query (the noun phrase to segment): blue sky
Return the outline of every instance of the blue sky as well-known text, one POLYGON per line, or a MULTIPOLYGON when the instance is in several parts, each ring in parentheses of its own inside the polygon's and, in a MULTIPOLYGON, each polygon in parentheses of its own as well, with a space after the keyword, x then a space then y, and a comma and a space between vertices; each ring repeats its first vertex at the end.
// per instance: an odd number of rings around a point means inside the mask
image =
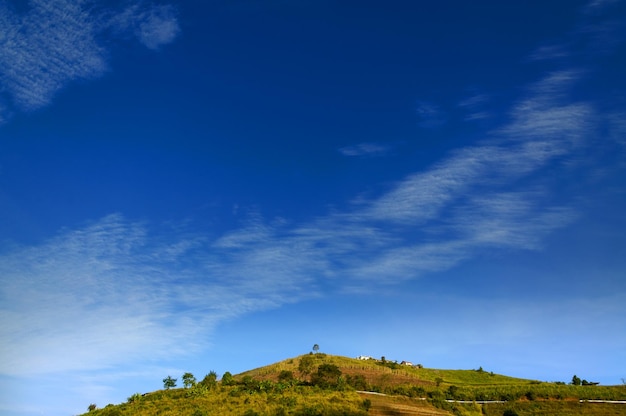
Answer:
POLYGON ((147 1, 1 0, 0 13, 0 413, 12 416, 78 414, 89 406, 123 402, 134 393, 159 389, 166 375, 239 372, 308 352, 316 342, 323 352, 347 356, 368 355, 440 368, 474 368, 547 381, 569 381, 573 375, 604 384, 619 384, 626 375, 626 63, 626 2, 618 0, 564 1, 252 1, 147 1))

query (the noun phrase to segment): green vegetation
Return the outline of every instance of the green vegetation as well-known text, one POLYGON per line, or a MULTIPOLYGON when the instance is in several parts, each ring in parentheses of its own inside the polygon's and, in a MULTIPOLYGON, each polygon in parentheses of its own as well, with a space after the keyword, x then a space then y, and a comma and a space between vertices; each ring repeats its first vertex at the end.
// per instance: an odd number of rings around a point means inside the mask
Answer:
POLYGON ((123 404, 97 409, 95 405, 89 405, 89 415, 106 416, 182 415, 186 416, 235 415, 239 416, 308 415, 330 416, 337 415, 460 415, 517 416, 550 414, 569 415, 626 415, 626 405, 579 402, 588 399, 626 400, 626 388, 622 386, 597 386, 574 377, 571 384, 542 382, 504 376, 482 370, 438 370, 403 364, 386 360, 359 360, 315 352, 235 375, 226 372, 219 381, 216 373, 211 371, 198 383, 192 373, 185 373, 182 377, 184 389, 174 389, 177 380, 168 375, 163 381, 165 389, 144 395, 134 394, 123 404), (499 403, 482 403, 482 401, 502 401, 499 403))
POLYGON ((176 387, 176 383, 177 379, 175 379, 168 375, 167 377, 163 379, 164 388, 167 390, 176 387))
POLYGON ((199 385, 186 390, 179 389, 158 391, 144 396, 139 402, 122 404, 92 411, 90 416, 147 416, 160 415, 164 416, 261 415, 297 415, 362 416, 367 415, 367 403, 354 391, 335 391, 303 386, 279 386, 271 382, 255 382, 247 379, 246 383, 218 388, 214 391, 197 394, 191 394, 199 385))
POLYGON ((195 386, 197 382, 196 378, 194 377, 192 373, 187 372, 182 376, 183 384, 185 388, 189 388, 195 386))

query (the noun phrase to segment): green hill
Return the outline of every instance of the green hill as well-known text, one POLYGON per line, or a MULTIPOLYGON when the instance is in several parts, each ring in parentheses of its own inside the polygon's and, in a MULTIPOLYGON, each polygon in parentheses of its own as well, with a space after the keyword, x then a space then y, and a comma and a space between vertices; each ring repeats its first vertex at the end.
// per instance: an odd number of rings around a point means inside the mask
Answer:
POLYGON ((626 404, 580 402, 587 399, 626 400, 626 386, 577 386, 515 378, 481 370, 439 370, 372 359, 362 360, 319 353, 303 355, 235 375, 227 373, 217 382, 214 374, 187 388, 161 390, 144 395, 134 394, 126 403, 93 410, 85 414, 92 416, 138 416, 151 415, 175 416, 244 415, 248 416, 293 415, 353 416, 362 415, 519 415, 626 415, 626 404))

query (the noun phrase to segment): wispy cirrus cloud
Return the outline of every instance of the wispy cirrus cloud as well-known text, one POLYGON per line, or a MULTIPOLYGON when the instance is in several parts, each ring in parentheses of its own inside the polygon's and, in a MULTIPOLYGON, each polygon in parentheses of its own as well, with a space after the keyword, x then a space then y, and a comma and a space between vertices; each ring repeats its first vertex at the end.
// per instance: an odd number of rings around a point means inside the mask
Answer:
POLYGON ((466 98, 459 102, 458 106, 466 111, 465 121, 472 121, 490 118, 492 116, 490 112, 485 109, 485 105, 490 99, 488 95, 484 94, 475 94, 466 98))
POLYGON ((140 42, 150 49, 156 50, 162 46, 171 43, 176 38, 180 31, 176 10, 172 5, 154 5, 148 8, 139 3, 129 6, 121 12, 112 15, 108 23, 117 33, 130 33, 137 37, 140 42))
MULTIPOLYGON (((131 30, 144 45, 152 49, 157 49, 162 45, 172 42, 179 32, 178 22, 173 7, 140 3, 129 6, 125 11, 102 10, 85 1, 53 0, 29 0, 27 11, 23 13, 16 11, 9 2, 0 2, 0 84, 10 104, 20 111, 32 111, 49 104, 56 93, 74 81, 93 79, 102 75, 109 68, 107 60, 108 50, 100 40, 110 30, 118 34, 131 30)), ((7 118, 10 113, 7 108, 0 115, 0 121, 7 118)))
POLYGON ((624 0, 592 0, 582 7, 582 16, 584 20, 572 31, 560 39, 553 40, 540 46, 531 53, 528 58, 531 61, 559 60, 564 61, 585 56, 611 53, 620 44, 626 40, 626 28, 624 19, 619 17, 620 13, 614 14, 615 8, 624 0))
POLYGON ((32 0, 30 10, 24 15, 20 15, 10 9, 6 2, 0 3, 0 18, 4 32, 3 41, 0 45, 0 81, 20 109, 31 110, 41 107, 49 102, 54 94, 71 80, 92 78, 103 73, 106 68, 104 52, 95 39, 97 24, 87 11, 83 9, 84 2, 57 0, 52 1, 32 0))
POLYGON ((342 155, 352 157, 367 157, 382 156, 388 153, 390 150, 389 146, 376 143, 359 143, 359 144, 343 147, 338 150, 342 155))
MULTIPOLYGON (((82 229, 63 232, 57 237, 36 247, 25 247, 0 255, 0 273, 3 285, 0 295, 2 302, 0 372, 10 375, 44 374, 53 372, 101 369, 142 358, 143 351, 151 351, 150 361, 168 354, 181 354, 196 351, 202 335, 211 330, 217 322, 249 312, 286 302, 280 295, 291 294, 283 274, 279 274, 281 290, 275 291, 278 284, 273 276, 240 266, 237 274, 228 273, 229 261, 214 264, 211 254, 201 240, 190 240, 180 236, 166 242, 149 235, 144 225, 128 222, 116 214, 82 229)), ((259 257, 276 264, 287 259, 269 252, 260 252, 249 263, 259 268, 259 257)))
POLYGON ((446 123, 446 115, 444 111, 437 105, 433 103, 419 100, 416 104, 415 112, 418 118, 418 125, 423 128, 431 129, 440 127, 446 123))

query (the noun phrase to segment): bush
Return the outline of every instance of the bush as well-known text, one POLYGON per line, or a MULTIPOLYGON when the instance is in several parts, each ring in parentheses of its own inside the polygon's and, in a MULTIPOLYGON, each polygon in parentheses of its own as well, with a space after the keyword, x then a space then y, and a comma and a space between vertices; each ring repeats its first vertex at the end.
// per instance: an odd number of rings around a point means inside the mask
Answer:
POLYGON ((342 373, 338 366, 331 364, 321 364, 318 368, 317 372, 311 376, 311 382, 312 384, 323 388, 334 387, 338 385, 342 373))
POLYGON ((206 384, 201 383, 194 385, 192 388, 188 389, 186 393, 186 397, 199 397, 207 395, 209 393, 210 389, 206 384))
POLYGON ((141 401, 142 396, 140 393, 136 393, 129 397, 128 396, 127 402, 130 403, 134 403, 139 401, 140 399, 141 401))

